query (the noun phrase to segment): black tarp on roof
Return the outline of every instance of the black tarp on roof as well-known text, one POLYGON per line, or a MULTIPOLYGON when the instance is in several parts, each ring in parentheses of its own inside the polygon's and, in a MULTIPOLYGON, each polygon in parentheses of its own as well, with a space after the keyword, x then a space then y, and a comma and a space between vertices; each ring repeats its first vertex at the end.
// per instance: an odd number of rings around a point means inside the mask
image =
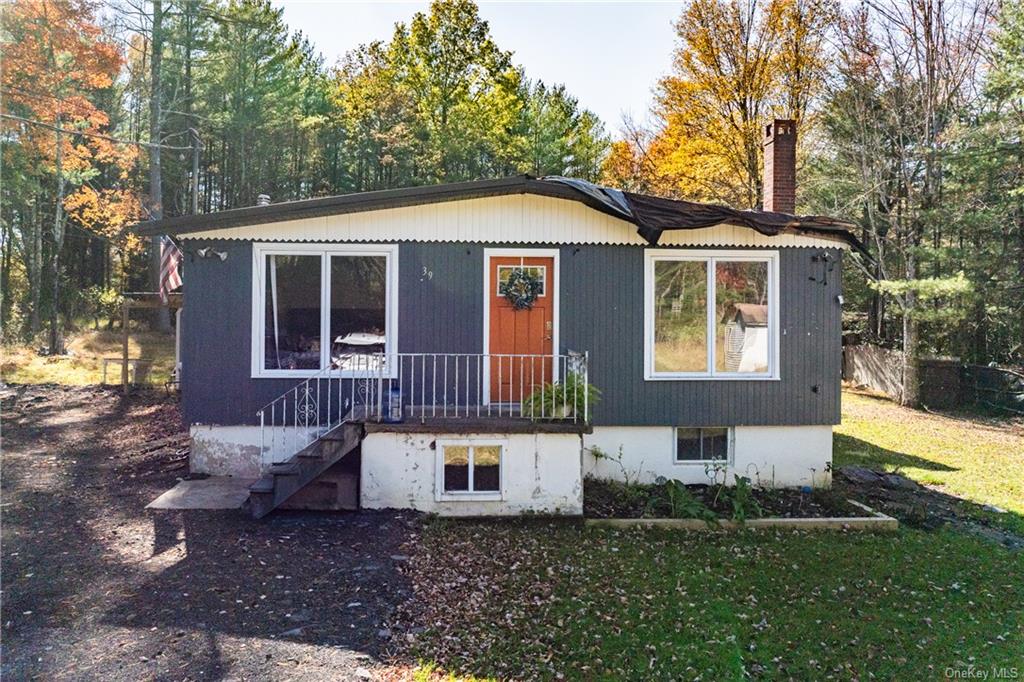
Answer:
POLYGON ((597 198, 622 214, 623 218, 637 225, 639 235, 652 245, 656 245, 664 231, 696 229, 725 224, 749 228, 768 236, 790 233, 794 234, 809 233, 840 238, 863 252, 863 247, 850 230, 854 226, 850 223, 820 216, 797 216, 781 213, 762 211, 742 211, 719 205, 698 203, 629 192, 599 186, 581 180, 550 176, 541 179, 545 181, 565 183, 590 196, 597 198))

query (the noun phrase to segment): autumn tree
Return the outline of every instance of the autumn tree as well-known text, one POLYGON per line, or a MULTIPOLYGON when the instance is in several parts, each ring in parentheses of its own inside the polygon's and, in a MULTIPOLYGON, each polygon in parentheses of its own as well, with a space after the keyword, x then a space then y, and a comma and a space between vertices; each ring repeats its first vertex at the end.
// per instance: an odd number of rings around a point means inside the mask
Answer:
POLYGON ((82 317, 80 302, 102 289, 104 301, 116 298, 117 290, 152 290, 158 284, 149 268, 159 255, 159 246, 124 237, 124 228, 140 217, 168 217, 190 212, 195 182, 200 212, 252 205, 261 193, 279 201, 331 194, 523 173, 575 175, 595 179, 609 144, 600 121, 563 87, 533 81, 495 41, 473 2, 441 0, 397 26, 390 40, 354 49, 336 68, 328 68, 310 41, 284 24, 282 10, 266 0, 111 0, 103 5, 102 22, 90 0, 21 0, 4 5, 4 113, 26 120, 4 119, 4 182, 0 187, 0 282, 2 326, 24 314, 27 329, 39 331, 45 313, 82 317), (193 172, 194 130, 202 144, 197 173, 193 172), (63 241, 65 225, 74 235, 63 241))
POLYGON ((921 326, 938 330, 958 325, 961 305, 971 286, 952 255, 950 184, 956 128, 972 118, 981 93, 976 78, 982 64, 989 9, 985 0, 953 6, 931 0, 872 0, 844 15, 839 33, 838 78, 830 84, 823 113, 828 145, 816 168, 824 174, 813 185, 838 187, 846 183, 847 191, 837 210, 860 216, 864 240, 875 257, 868 270, 870 327, 876 336, 884 336, 885 306, 894 305, 899 328, 895 331, 904 355, 902 401, 910 406, 918 404, 918 359, 922 349, 921 326))
POLYGON ((124 181, 135 162, 134 149, 113 142, 107 135, 110 117, 96 105, 95 98, 112 87, 122 65, 121 54, 95 21, 96 6, 86 0, 25 0, 4 6, 3 46, 5 61, 1 82, 5 96, 5 164, 7 172, 26 193, 20 196, 7 196, 3 208, 6 220, 15 228, 4 248, 19 250, 24 260, 29 289, 26 305, 29 315, 28 332, 40 331, 43 281, 49 279, 49 342, 51 353, 62 351, 59 317, 61 305, 61 260, 69 217, 77 227, 109 236, 138 214, 129 189, 122 186, 97 191, 93 185, 103 174, 124 181), (101 224, 93 219, 100 212, 107 217, 101 224), (44 273, 44 251, 48 268, 44 273))
POLYGON ((743 208, 757 207, 761 199, 762 125, 771 118, 792 118, 804 123, 815 94, 821 86, 827 65, 825 38, 836 9, 833 0, 691 0, 675 25, 679 46, 674 56, 672 73, 657 84, 654 131, 642 136, 628 131, 606 168, 608 176, 622 177, 624 169, 633 168, 644 176, 628 184, 641 184, 661 194, 722 203, 743 208))
POLYGON ((471 179, 492 174, 493 169, 511 171, 515 155, 513 130, 520 114, 522 102, 518 95, 522 75, 512 64, 510 53, 499 48, 493 40, 487 22, 480 19, 477 6, 468 0, 434 0, 428 13, 417 13, 408 26, 400 24, 396 27, 392 49, 401 82, 411 96, 415 114, 416 164, 422 169, 423 181, 432 182, 471 179))
POLYGON ((348 146, 347 167, 352 189, 359 190, 503 176, 518 173, 573 175, 595 180, 609 144, 600 121, 593 113, 582 108, 563 86, 530 82, 523 71, 513 65, 511 54, 498 48, 473 3, 462 0, 440 0, 432 3, 428 12, 416 14, 408 26, 399 23, 390 42, 365 45, 349 53, 335 74, 336 88, 332 96, 348 146))

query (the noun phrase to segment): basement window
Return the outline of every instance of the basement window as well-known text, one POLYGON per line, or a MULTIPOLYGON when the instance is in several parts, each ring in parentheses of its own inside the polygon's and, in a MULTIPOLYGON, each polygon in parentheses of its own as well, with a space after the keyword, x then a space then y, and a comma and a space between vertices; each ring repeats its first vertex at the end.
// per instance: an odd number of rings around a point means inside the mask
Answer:
POLYGON ((679 463, 700 463, 725 462, 729 460, 730 440, 730 429, 723 427, 676 427, 675 432, 675 447, 674 462, 679 463))
POLYGON ((437 442, 436 446, 438 455, 437 499, 501 499, 502 456, 504 448, 500 443, 471 443, 464 441, 437 442))

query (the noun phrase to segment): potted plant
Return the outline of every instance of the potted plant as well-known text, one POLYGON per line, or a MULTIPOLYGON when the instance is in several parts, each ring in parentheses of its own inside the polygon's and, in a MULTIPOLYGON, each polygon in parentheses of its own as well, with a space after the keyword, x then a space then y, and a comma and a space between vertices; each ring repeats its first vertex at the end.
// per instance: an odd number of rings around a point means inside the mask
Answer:
POLYGON ((585 421, 590 415, 584 412, 584 408, 592 409, 600 398, 601 393, 594 385, 586 383, 576 372, 569 372, 566 376, 564 382, 546 383, 536 389, 522 401, 521 408, 523 416, 533 419, 573 419, 581 415, 585 421))

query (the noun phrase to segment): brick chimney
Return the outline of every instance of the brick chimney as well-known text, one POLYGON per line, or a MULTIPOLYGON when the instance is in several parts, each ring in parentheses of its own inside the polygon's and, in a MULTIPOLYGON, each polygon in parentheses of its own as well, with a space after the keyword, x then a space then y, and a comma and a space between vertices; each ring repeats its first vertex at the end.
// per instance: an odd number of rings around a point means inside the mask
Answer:
POLYGON ((795 174, 796 158, 796 121, 787 119, 777 119, 765 126, 764 152, 763 210, 791 214, 795 212, 795 202, 796 180, 795 174))

